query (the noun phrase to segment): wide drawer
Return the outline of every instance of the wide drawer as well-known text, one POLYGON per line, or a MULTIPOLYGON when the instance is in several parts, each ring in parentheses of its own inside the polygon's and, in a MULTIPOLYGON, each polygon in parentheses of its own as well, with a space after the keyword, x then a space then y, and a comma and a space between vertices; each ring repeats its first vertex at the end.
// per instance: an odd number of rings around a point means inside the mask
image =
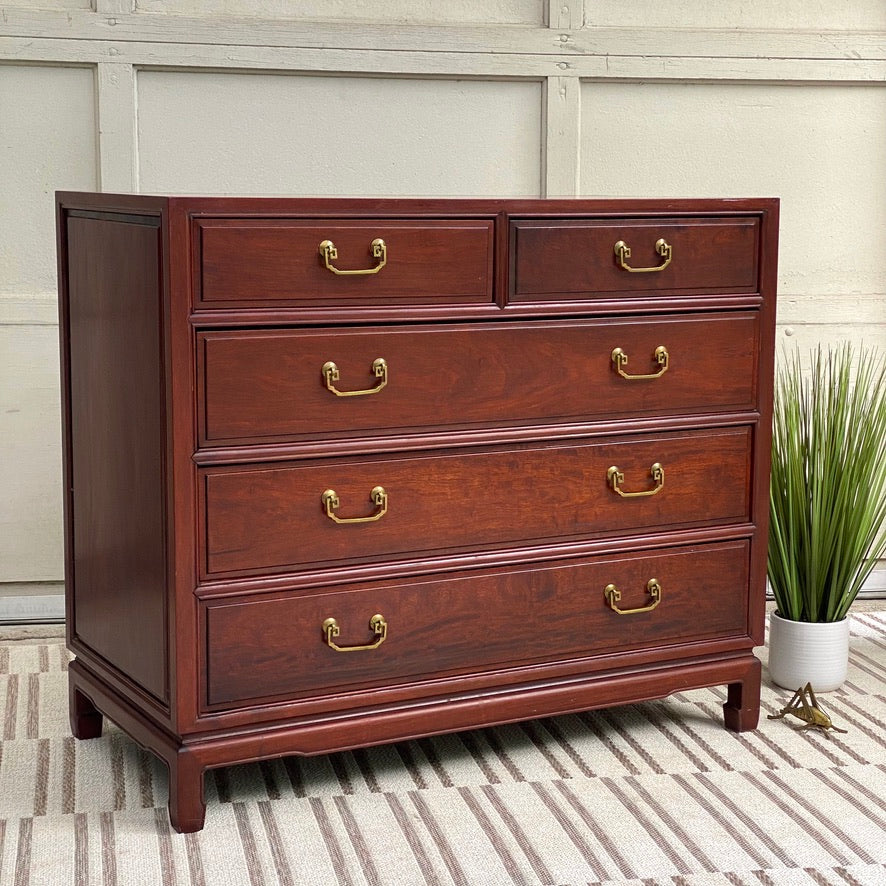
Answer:
POLYGON ((202 219, 197 226, 199 252, 198 307, 309 305, 318 306, 352 305, 369 307, 387 304, 482 303, 492 302, 493 226, 492 219, 452 219, 354 220, 332 219, 202 219))
POLYGON ((655 293, 681 295, 755 292, 758 285, 758 257, 759 219, 750 217, 544 220, 532 219, 514 221, 511 228, 512 268, 511 300, 515 302, 601 298, 607 296, 637 296, 655 293))
POLYGON ((204 576, 297 571, 317 566, 523 545, 530 542, 747 521, 749 517, 749 484, 752 431, 746 426, 722 429, 613 438, 594 442, 529 444, 400 456, 344 458, 269 466, 202 469, 201 524, 204 576))
POLYGON ((356 437, 433 429, 588 421, 603 417, 705 413, 754 408, 759 321, 757 312, 623 320, 521 323, 458 324, 336 330, 218 331, 198 335, 200 446, 356 437))
POLYGON ((748 547, 746 540, 582 560, 569 560, 499 570, 349 587, 330 593, 303 596, 279 595, 250 600, 210 601, 205 606, 207 705, 229 705, 261 698, 294 697, 388 685, 531 662, 558 661, 612 651, 625 652, 656 646, 746 635, 747 631, 748 547), (613 605, 623 610, 645 610, 625 615, 612 610, 613 605), (614 586, 621 598, 614 599, 609 585, 614 586))

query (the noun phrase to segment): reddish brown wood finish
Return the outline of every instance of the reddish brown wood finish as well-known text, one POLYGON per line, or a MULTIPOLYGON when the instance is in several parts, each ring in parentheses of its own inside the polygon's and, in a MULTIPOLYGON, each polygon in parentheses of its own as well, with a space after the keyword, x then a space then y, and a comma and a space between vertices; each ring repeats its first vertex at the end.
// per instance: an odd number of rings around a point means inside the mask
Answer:
POLYGON ((67 408, 71 450, 70 483, 72 540, 67 587, 73 604, 68 623, 70 638, 124 673, 162 702, 168 700, 166 638, 167 604, 164 481, 164 416, 162 398, 161 306, 158 295, 159 220, 151 217, 96 218, 69 216, 66 231, 69 255, 67 284, 70 376, 67 408))
POLYGON ((552 444, 440 454, 322 461, 270 468, 213 469, 205 473, 206 574, 294 571, 322 563, 342 563, 439 551, 510 547, 534 541, 704 524, 741 523, 747 521, 751 433, 746 427, 626 438, 583 445, 552 444), (325 489, 334 489, 341 503, 336 513, 343 518, 366 517, 376 512, 369 492, 381 485, 389 496, 386 514, 374 522, 341 525, 328 518, 321 499, 325 489), (665 467, 665 485, 654 495, 626 499, 614 492, 607 482, 608 468, 616 465, 623 473, 626 492, 651 492, 657 487, 649 469, 657 462, 665 467))
POLYGON ((389 435, 398 432, 524 424, 590 421, 606 417, 706 413, 753 409, 756 402, 755 365, 759 335, 757 313, 744 312, 605 321, 558 321, 358 328, 335 330, 262 330, 210 332, 198 336, 198 363, 200 371, 200 444, 206 446, 389 435), (380 384, 370 368, 377 357, 385 358, 388 368, 387 385, 377 393, 342 398, 328 390, 320 370, 330 359, 338 366, 341 378, 336 387, 345 390, 372 390, 380 384), (624 372, 633 375, 653 374, 661 368, 654 358, 657 347, 666 346, 669 357, 667 371, 657 379, 626 379, 618 373, 610 355, 619 347, 629 356, 624 372))
POLYGON ((752 657, 748 660, 748 674, 742 681, 729 683, 727 693, 727 700, 723 707, 725 726, 736 733, 756 729, 759 720, 761 687, 761 664, 758 658, 752 657))
POLYGON ((72 734, 76 738, 84 740, 98 737, 102 734, 103 726, 103 715, 94 705, 77 687, 72 679, 69 683, 69 704, 70 726, 72 734))
POLYGON ((751 648, 762 641, 778 213, 775 200, 449 200, 186 198, 59 194, 58 216, 67 564, 72 732, 81 739, 98 735, 104 714, 170 767, 170 817, 181 832, 202 828, 205 769, 293 753, 312 754, 665 696, 692 687, 726 684, 725 721, 734 730, 754 728, 759 712, 760 666, 751 648), (328 359, 340 365, 342 389, 369 386, 367 359, 387 358, 390 384, 378 395, 338 399, 323 387, 319 367, 328 359), (337 276, 322 267, 318 240, 334 239, 341 269, 369 266, 368 241, 380 235, 388 241, 388 263, 377 276, 337 276), (390 511, 374 524, 337 525, 325 515, 319 494, 335 487, 342 517, 370 513, 369 488, 388 487, 390 511), (390 632, 378 649, 342 655, 327 646, 319 626, 326 617, 339 619, 341 646, 367 642, 369 617, 380 611, 390 632), (675 249, 664 271, 630 275, 615 263, 612 238, 628 241, 634 267, 658 263, 650 245, 662 235, 675 249), (624 471, 627 492, 649 487, 651 461, 665 465, 666 487, 654 497, 620 500, 605 483, 610 463, 624 471), (615 374, 609 354, 621 346, 633 374, 654 371, 651 353, 661 343, 670 349, 670 369, 659 379, 629 381, 615 374), (642 607, 653 576, 664 590, 655 610, 620 617, 607 608, 601 590, 611 581, 623 591, 622 608, 642 607))
POLYGON ((518 221, 513 224, 514 274, 512 299, 519 301, 548 300, 552 298, 585 298, 611 293, 629 295, 651 291, 680 293, 685 296, 694 293, 755 291, 758 282, 757 265, 759 225, 755 218, 709 219, 632 219, 564 221, 518 221), (654 249, 659 238, 664 238, 673 250, 671 262, 661 270, 636 273, 624 271, 617 262, 613 246, 623 240, 632 251, 627 264, 634 268, 659 268, 665 261, 654 249))
POLYGON ((351 587, 318 596, 275 595, 267 598, 214 602, 206 607, 208 704, 221 705, 274 696, 296 697, 333 691, 360 691, 372 686, 398 683, 424 676, 465 673, 533 661, 543 662, 623 649, 627 633, 634 650, 658 644, 745 635, 747 600, 734 589, 747 587, 748 543, 734 542, 704 547, 668 549, 644 555, 558 562, 528 569, 520 567, 413 582, 351 587), (388 626, 386 639, 377 649, 343 654, 328 647, 321 628, 326 618, 335 617, 342 631, 335 642, 342 646, 366 645, 375 639, 368 622, 375 613, 383 614, 388 626), (652 611, 620 616, 605 602, 604 589, 612 582, 623 593, 618 607, 629 610, 650 605, 647 583, 654 577, 662 587, 661 600, 652 611))
POLYGON ((201 282, 198 299, 209 307, 219 302, 239 304, 272 304, 283 302, 302 304, 360 305, 370 303, 492 302, 492 220, 371 220, 313 219, 309 221, 266 219, 261 221, 225 220, 202 221, 199 226, 201 282), (326 268, 319 252, 319 243, 331 239, 339 256, 331 265, 341 270, 372 270, 379 263, 371 255, 370 244, 378 237, 386 243, 387 262, 380 272, 366 275, 338 275, 326 268))

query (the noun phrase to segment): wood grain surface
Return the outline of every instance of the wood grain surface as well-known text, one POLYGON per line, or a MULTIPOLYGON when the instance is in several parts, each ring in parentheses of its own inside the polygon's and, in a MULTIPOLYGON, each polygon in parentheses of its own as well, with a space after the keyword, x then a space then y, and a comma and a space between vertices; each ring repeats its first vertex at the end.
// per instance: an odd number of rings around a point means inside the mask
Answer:
POLYGON ((762 640, 778 210, 777 201, 444 200, 199 198, 64 194, 58 200, 68 561, 71 729, 81 740, 96 736, 105 715, 170 767, 170 823, 180 831, 199 830, 205 813, 203 779, 206 768, 294 753, 313 754, 660 697, 692 686, 727 685, 724 724, 736 732, 755 728, 759 712, 760 664, 751 651, 762 640), (318 240, 335 240, 341 269, 367 268, 368 243, 382 235, 389 245, 388 262, 377 275, 340 276, 323 267, 318 240), (650 265, 649 238, 668 237, 675 257, 661 272, 633 275, 616 264, 612 236, 631 242, 634 266, 650 265), (374 388, 370 365, 379 356, 388 362, 387 384, 378 393, 340 398, 327 388, 320 367, 336 362, 341 392, 374 388), (371 644, 376 613, 389 625, 377 648, 338 652, 320 628, 326 618, 338 620, 340 649, 371 644), (628 379, 616 373, 611 351, 622 348, 628 374, 654 374, 657 347, 668 348, 668 370, 658 378, 628 379), (602 591, 611 582, 621 591, 624 616, 611 610, 602 591), (653 610, 647 584, 654 577, 663 593, 653 610), (618 496, 608 477, 613 466, 623 475, 618 496), (385 488, 384 508, 369 496, 377 485, 385 488))

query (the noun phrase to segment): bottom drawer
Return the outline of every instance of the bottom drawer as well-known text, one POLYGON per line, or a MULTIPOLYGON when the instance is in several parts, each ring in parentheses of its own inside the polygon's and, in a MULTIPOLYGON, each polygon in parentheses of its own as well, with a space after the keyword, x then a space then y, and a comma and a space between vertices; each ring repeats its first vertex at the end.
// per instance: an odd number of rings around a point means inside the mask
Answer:
POLYGON ((588 655, 747 634, 748 542, 735 541, 603 557, 560 561, 348 587, 306 596, 276 594, 254 598, 205 602, 207 704, 214 708, 248 702, 321 695, 337 691, 396 685, 439 676, 472 673, 532 662, 554 662, 588 655), (612 584, 621 595, 618 599, 607 589, 612 584), (640 610, 621 615, 612 609, 640 610))

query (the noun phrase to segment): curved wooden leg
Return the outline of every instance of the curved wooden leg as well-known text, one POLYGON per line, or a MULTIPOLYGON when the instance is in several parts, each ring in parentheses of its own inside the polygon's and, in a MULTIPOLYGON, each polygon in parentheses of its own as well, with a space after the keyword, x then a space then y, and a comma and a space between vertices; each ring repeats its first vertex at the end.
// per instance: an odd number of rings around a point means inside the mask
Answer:
POLYGON ((723 707, 725 726, 736 733, 755 729, 758 725, 760 708, 761 672, 761 663, 755 657, 749 665, 748 671, 740 682, 730 683, 727 690, 727 701, 723 707))
POLYGON ((69 714, 71 731, 75 738, 83 740, 99 737, 102 733, 103 721, 103 716, 96 708, 90 699, 86 696, 76 687, 72 675, 69 679, 69 714))
POLYGON ((188 833, 201 830, 204 824, 206 808, 203 795, 204 768, 193 753, 185 749, 179 749, 175 756, 168 761, 169 775, 169 815, 172 828, 180 833, 188 833))

